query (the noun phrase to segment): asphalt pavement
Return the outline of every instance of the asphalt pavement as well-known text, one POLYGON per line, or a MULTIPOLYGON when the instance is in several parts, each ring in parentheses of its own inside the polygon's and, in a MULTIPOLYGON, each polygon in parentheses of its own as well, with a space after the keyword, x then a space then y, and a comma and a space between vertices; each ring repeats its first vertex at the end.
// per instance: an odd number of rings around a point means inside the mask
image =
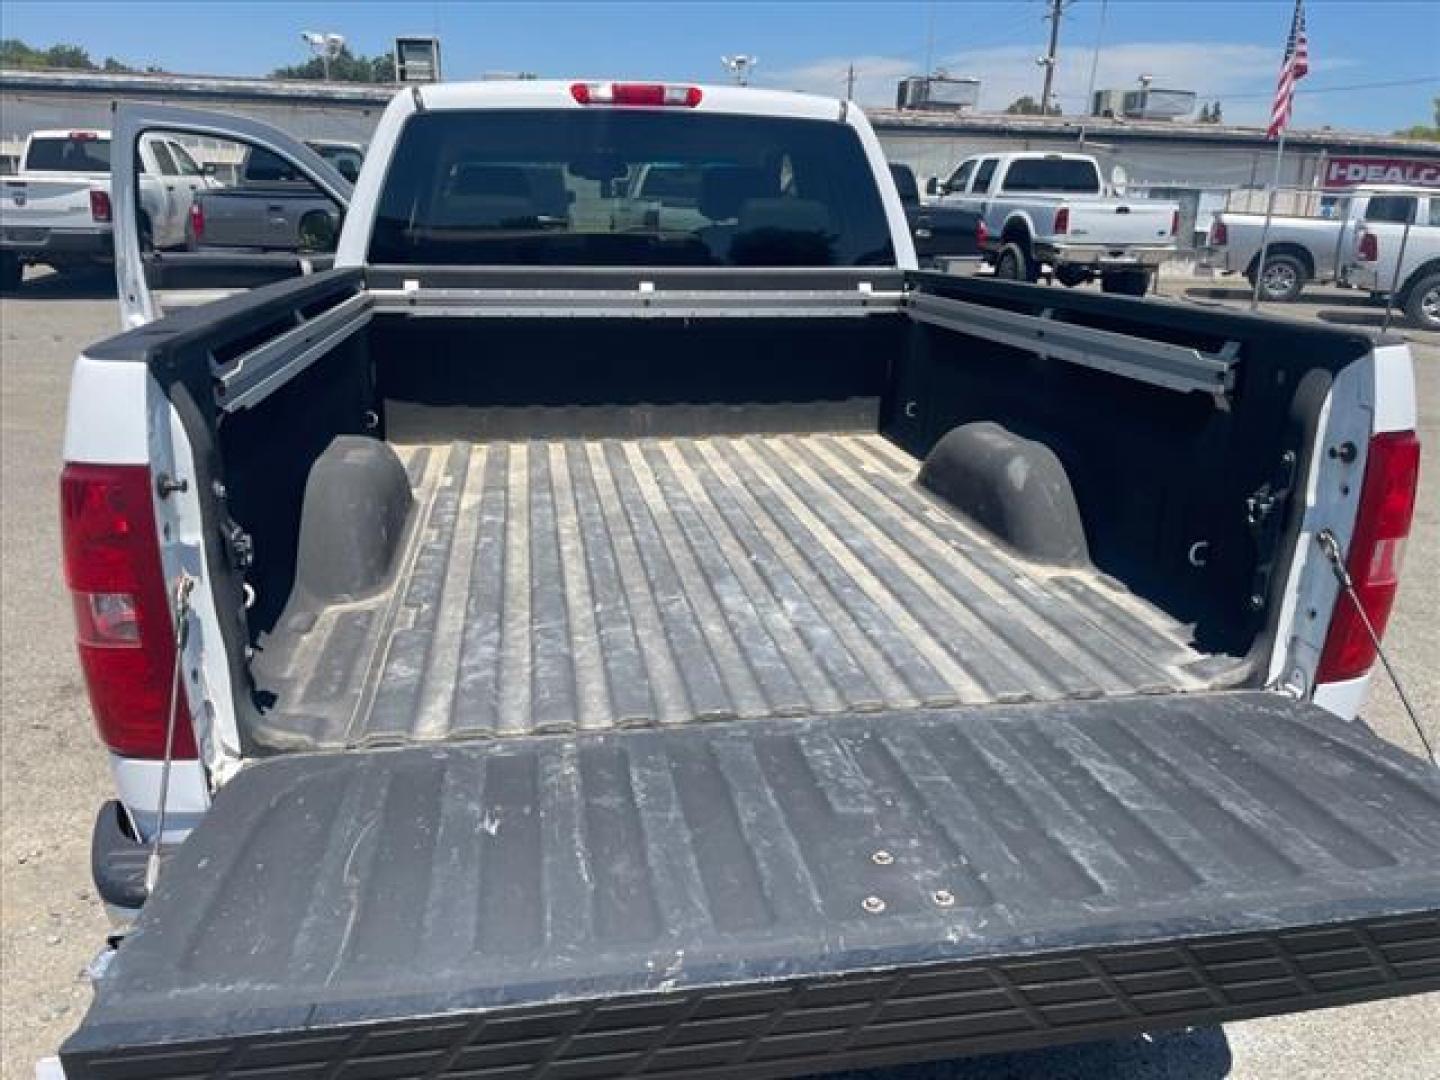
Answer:
MULTIPOLYGON (((82 1016, 90 995, 81 970, 103 943, 108 929, 89 880, 88 847, 96 806, 112 793, 103 751, 93 736, 71 641, 71 620, 59 566, 56 495, 70 362, 84 346, 115 331, 117 320, 112 278, 99 274, 66 280, 52 276, 28 282, 17 296, 0 302, 0 705, 0 1076, 30 1078, 34 1060, 53 1051, 82 1016)), ((1440 1075, 1440 993, 1117 1042, 1097 1043, 890 1071, 886 1080, 1209 1080, 1221 1077, 1321 1080, 1433 1080, 1440 1075)), ((1387 646, 1436 742, 1440 742, 1440 491, 1440 336, 1397 328, 1411 340, 1417 363, 1421 437, 1427 448, 1415 527, 1387 646)), ((1384 312, 1341 290, 1313 290, 1299 303, 1270 310, 1282 316, 1378 329, 1384 312)), ((1392 689, 1378 684, 1364 717, 1382 735, 1412 752, 1420 747, 1392 689)), ((1161 284, 1167 302, 1245 305, 1246 292, 1233 284, 1167 280, 1161 284)))

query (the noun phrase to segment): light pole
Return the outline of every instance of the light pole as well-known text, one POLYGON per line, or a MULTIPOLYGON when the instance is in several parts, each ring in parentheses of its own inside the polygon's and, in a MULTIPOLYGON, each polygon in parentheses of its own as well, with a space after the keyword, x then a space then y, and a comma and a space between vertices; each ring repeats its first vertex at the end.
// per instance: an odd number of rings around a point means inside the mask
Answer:
POLYGON ((345 45, 345 39, 341 34, 303 31, 300 38, 307 43, 313 53, 322 59, 323 78, 326 82, 330 81, 330 62, 339 56, 345 45))
POLYGON ((1150 74, 1142 74, 1137 78, 1142 88, 1140 106, 1140 118, 1145 119, 1148 108, 1148 100, 1151 83, 1153 82, 1154 76, 1150 74))
POLYGON ((736 84, 740 86, 747 86, 751 69, 759 63, 758 57, 741 54, 731 56, 721 56, 722 63, 731 74, 736 84))

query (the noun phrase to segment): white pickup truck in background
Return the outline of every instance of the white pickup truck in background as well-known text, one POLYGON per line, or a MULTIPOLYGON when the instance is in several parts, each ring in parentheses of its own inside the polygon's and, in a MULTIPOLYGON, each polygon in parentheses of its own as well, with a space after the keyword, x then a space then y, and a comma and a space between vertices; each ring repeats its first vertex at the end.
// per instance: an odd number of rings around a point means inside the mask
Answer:
POLYGON ((1394 185, 1370 185, 1356 189, 1323 216, 1272 215, 1268 243, 1265 242, 1265 214, 1223 211, 1214 215, 1205 246, 1200 253, 1200 265, 1223 274, 1243 274, 1253 287, 1262 244, 1266 244, 1266 266, 1261 283, 1261 298, 1271 302, 1294 302, 1309 283, 1322 284, 1339 281, 1354 252, 1355 225, 1367 222, 1403 222, 1412 211, 1416 190, 1394 185))
POLYGON ((1354 230, 1354 256, 1343 270, 1345 282, 1376 295, 1390 296, 1396 306, 1402 309, 1411 325, 1428 330, 1440 330, 1440 191, 1413 191, 1388 197, 1386 215, 1369 214, 1354 230))
POLYGON ((1047 265, 1062 284, 1073 287, 1099 277, 1104 292, 1144 296, 1157 266, 1175 252, 1180 210, 1175 202, 1114 197, 1107 192, 1097 161, 1089 155, 1027 152, 980 155, 966 159, 937 191, 942 205, 971 209, 979 214, 979 246, 999 278, 1035 282, 1047 265))
MULTIPOLYGON (((46 264, 59 271, 110 260, 112 255, 110 131, 92 130, 42 130, 33 132, 26 141, 19 174, 4 178, 0 191, 0 291, 10 292, 19 286, 25 264, 46 264)), ((140 143, 141 228, 147 243, 160 248, 184 245, 189 207, 195 191, 212 185, 201 168, 178 141, 150 138, 140 143)))

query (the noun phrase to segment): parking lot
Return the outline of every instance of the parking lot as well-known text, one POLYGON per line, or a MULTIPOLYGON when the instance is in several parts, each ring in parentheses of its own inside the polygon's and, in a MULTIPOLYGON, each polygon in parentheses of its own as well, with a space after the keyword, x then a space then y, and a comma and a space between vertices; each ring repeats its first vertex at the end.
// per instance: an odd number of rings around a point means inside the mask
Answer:
MULTIPOLYGON (((41 275, 0 303, 0 415, 3 419, 3 533, 0 715, 3 908, 3 1076, 21 1078, 77 1024, 90 996, 81 971, 103 942, 108 926, 93 894, 88 863, 90 830, 97 804, 111 791, 102 750, 94 738, 71 643, 71 622, 59 565, 56 499, 70 360, 87 344, 110 334, 117 324, 112 278, 98 273, 69 279, 41 275)), ((903 1077, 1170 1077, 1430 1078, 1440 1074, 1440 994, 1117 1043, 1099 1044, 900 1071, 903 1077)), ((1440 647, 1435 614, 1440 605, 1440 472, 1434 456, 1440 444, 1440 336, 1396 327, 1411 340, 1417 366, 1421 437, 1428 450, 1407 567, 1389 638, 1393 659, 1434 739, 1440 739, 1440 647)), ((1356 328, 1378 329, 1384 312, 1349 292, 1319 289, 1277 314, 1356 328)), ((1244 305, 1249 301, 1242 283, 1165 279, 1162 302, 1244 305)), ((1413 752, 1420 746, 1390 687, 1378 684, 1365 718, 1385 737, 1413 752)))

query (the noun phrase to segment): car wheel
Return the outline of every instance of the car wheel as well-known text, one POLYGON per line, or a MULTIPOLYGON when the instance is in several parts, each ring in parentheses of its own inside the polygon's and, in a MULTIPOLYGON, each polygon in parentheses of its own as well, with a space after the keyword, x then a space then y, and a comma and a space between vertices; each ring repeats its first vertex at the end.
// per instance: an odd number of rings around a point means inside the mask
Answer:
POLYGON ((1265 301, 1286 303, 1295 301, 1304 289, 1308 276, 1303 263, 1292 255, 1278 254, 1267 256, 1260 283, 1260 295, 1265 301))
POLYGON ((1424 277, 1411 288, 1405 304, 1405 312, 1411 324, 1425 330, 1440 330, 1440 273, 1433 273, 1424 277))
POLYGON ((15 292, 20 286, 23 276, 23 266, 18 257, 8 252, 0 252, 0 292, 7 293, 15 292))
POLYGON ((1151 276, 1147 270, 1120 270, 1102 274, 1101 279, 1102 291, 1109 294, 1142 297, 1146 294, 1150 286, 1151 276))
POLYGON ((1038 268, 1019 244, 1012 242, 1006 244, 1001 248, 995 264, 995 276, 1000 279, 1033 283, 1038 279, 1038 268))

